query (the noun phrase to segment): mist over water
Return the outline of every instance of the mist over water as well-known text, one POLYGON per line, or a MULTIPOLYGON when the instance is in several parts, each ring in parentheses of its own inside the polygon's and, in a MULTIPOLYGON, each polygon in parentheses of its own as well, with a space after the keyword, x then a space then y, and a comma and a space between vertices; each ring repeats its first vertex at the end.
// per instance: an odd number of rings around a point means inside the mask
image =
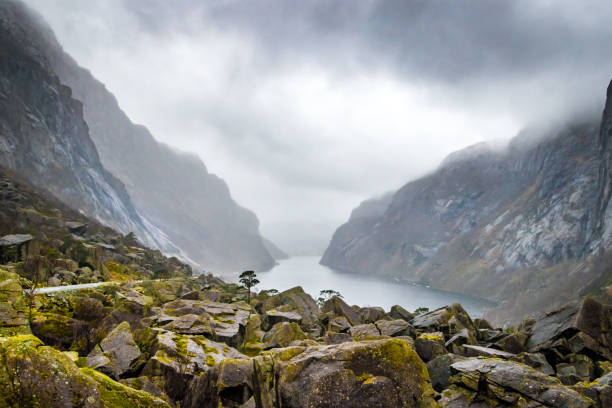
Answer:
POLYGON ((349 305, 370 306, 382 306, 387 312, 395 304, 401 305, 411 312, 420 307, 427 307, 431 310, 454 303, 461 303, 471 317, 481 317, 486 308, 491 307, 494 303, 487 300, 451 292, 447 292, 425 287, 394 283, 356 275, 340 273, 318 263, 320 258, 313 256, 291 258, 280 262, 276 267, 269 271, 257 273, 261 284, 257 284, 256 290, 275 289, 282 291, 296 286, 300 286, 315 299, 321 290, 332 289, 341 293, 344 299, 349 305))

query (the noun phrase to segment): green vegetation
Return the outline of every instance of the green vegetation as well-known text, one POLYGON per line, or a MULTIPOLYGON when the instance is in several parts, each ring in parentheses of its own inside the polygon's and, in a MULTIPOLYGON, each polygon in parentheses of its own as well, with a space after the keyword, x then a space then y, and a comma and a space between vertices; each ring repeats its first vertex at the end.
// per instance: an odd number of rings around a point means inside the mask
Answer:
POLYGON ((247 291, 247 303, 250 304, 251 298, 251 288, 258 284, 260 282, 257 278, 256 272, 249 270, 241 273, 239 277, 239 281, 242 285, 247 291))
POLYGON ((343 298, 343 296, 337 291, 331 289, 327 289, 325 290, 320 291, 319 296, 317 299, 317 303, 320 307, 321 306, 328 300, 334 297, 343 298))

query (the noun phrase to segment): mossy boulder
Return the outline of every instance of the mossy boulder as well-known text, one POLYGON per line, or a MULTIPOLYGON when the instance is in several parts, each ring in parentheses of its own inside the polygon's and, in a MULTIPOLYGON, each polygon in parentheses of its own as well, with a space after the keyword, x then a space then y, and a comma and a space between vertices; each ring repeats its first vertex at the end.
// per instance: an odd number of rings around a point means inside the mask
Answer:
POLYGON ((575 385, 572 388, 584 396, 589 398, 595 402, 595 408, 603 408, 612 407, 612 374, 607 374, 591 382, 582 382, 575 385))
POLYGON ((225 359, 246 359, 247 357, 236 350, 222 343, 218 343, 201 336, 181 335, 168 331, 159 331, 157 338, 157 349, 155 353, 147 362, 140 374, 156 381, 155 382, 173 402, 183 400, 190 381, 198 377, 214 374, 215 367, 225 359))
POLYGON ((462 361, 465 357, 450 353, 438 356, 426 363, 427 369, 434 389, 439 392, 449 387, 450 383, 450 378, 452 374, 451 369, 451 365, 458 361, 462 361))
POLYGON ((21 335, 30 334, 30 330, 27 318, 27 303, 23 295, 23 290, 19 278, 17 274, 0 269, 0 336, 21 335))
POLYGON ((169 404, 147 392, 138 390, 115 381, 103 374, 95 370, 88 368, 80 368, 83 373, 96 381, 98 390, 100 394, 100 398, 104 407, 123 408, 150 408, 148 407, 170 408, 169 404))
POLYGON ((89 408, 114 407, 128 408, 169 407, 166 403, 144 392, 138 391, 116 382, 100 373, 86 369, 79 369, 69 356, 51 347, 44 346, 39 339, 31 335, 0 338, 0 354, 4 362, 0 369, 0 404, 11 406, 36 407, 72 407, 76 405, 89 408))
POLYGON ((407 341, 398 339, 381 340, 345 343, 333 346, 297 347, 286 349, 274 350, 255 359, 255 399, 262 408, 281 406, 289 408, 296 407, 356 407, 437 407, 433 398, 434 394, 425 365, 407 341))
POLYGON ((63 349, 69 349, 75 339, 75 333, 76 321, 68 316, 57 313, 39 313, 35 314, 31 325, 33 334, 43 340, 46 344, 63 349))
POLYGON ((434 332, 432 333, 424 333, 418 336, 415 340, 415 347, 416 351, 423 361, 427 362, 441 355, 448 353, 444 345, 444 336, 442 332, 434 332))
POLYGON ((381 334, 381 335, 394 337, 399 336, 415 336, 415 330, 409 323, 402 319, 396 319, 394 320, 380 320, 375 323, 381 334))
POLYGON ((476 337, 476 331, 473 323, 470 317, 460 304, 453 304, 453 305, 440 308, 433 311, 418 315, 413 319, 412 324, 417 329, 428 332, 442 332, 449 338, 464 329, 469 330, 476 337))
POLYGON ((273 309, 285 312, 295 312, 302 317, 301 324, 304 329, 309 330, 315 326, 320 312, 318 305, 315 301, 309 294, 305 293, 302 287, 298 286, 282 292, 277 295, 266 298, 263 302, 262 308, 264 312, 273 309))
POLYGON ((336 316, 329 319, 328 328, 329 331, 340 333, 344 333, 348 332, 351 327, 351 325, 347 318, 343 316, 336 316))
POLYGON ((282 322, 292 322, 300 324, 302 320, 302 316, 298 313, 294 311, 289 311, 285 312, 274 309, 265 312, 263 319, 262 325, 262 329, 266 331, 271 329, 275 324, 282 322))
POLYGON ((336 316, 342 316, 346 318, 349 322, 353 326, 361 324, 361 317, 358 311, 357 311, 344 302, 340 297, 334 296, 323 304, 321 311, 324 313, 330 313, 336 316))
POLYGON ((371 323, 366 324, 362 324, 353 326, 348 330, 352 338, 357 341, 377 338, 381 336, 380 332, 376 325, 371 323))
POLYGON ((306 339, 306 336, 297 323, 280 322, 276 324, 270 331, 265 334, 263 340, 266 349, 278 347, 286 347, 295 341, 306 339))
POLYGON ((411 313, 401 306, 399 305, 395 305, 393 306, 392 306, 388 315, 391 319, 399 319, 403 320, 407 322, 411 322, 415 315, 411 313))
POLYGON ((116 379, 118 379, 135 368, 133 365, 141 357, 141 352, 133 337, 130 326, 128 322, 123 322, 111 331, 89 355, 87 361, 87 366, 96 369, 116 379))
POLYGON ((211 335, 213 334, 213 330, 211 326, 211 320, 212 320, 208 314, 201 315, 191 314, 188 314, 177 317, 162 327, 162 328, 181 334, 196 334, 211 335))
POLYGON ((376 321, 381 320, 386 317, 385 310, 381 307, 362 307, 359 311, 361 318, 362 323, 375 323, 376 321))

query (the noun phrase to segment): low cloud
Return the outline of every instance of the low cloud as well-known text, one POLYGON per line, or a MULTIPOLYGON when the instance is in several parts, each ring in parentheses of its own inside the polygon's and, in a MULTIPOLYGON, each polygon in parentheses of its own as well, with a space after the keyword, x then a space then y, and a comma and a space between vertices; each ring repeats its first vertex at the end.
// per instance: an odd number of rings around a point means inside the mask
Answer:
POLYGON ((612 5, 607 1, 423 1, 309 1, 291 2, 264 0, 256 2, 176 0, 128 1, 26 0, 48 20, 66 50, 109 87, 133 121, 146 125, 159 140, 200 155, 210 170, 227 180, 234 197, 259 215, 264 233, 278 224, 323 221, 332 226, 344 221, 360 200, 396 188, 434 168, 449 152, 479 141, 509 138, 526 125, 553 120, 577 112, 601 109, 605 87, 612 73, 612 55, 607 50, 612 38, 612 5))

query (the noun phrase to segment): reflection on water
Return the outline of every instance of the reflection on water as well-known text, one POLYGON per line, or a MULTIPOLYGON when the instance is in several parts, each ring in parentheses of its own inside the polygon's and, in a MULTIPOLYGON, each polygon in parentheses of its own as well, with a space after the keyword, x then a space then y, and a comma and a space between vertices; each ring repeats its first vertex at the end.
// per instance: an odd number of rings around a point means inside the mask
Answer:
POLYGON ((297 286, 302 286, 305 291, 316 298, 321 290, 330 289, 339 291, 343 296, 345 301, 351 305, 356 304, 360 306, 382 306, 387 312, 393 305, 398 304, 410 311, 414 311, 417 307, 428 307, 430 310, 453 303, 461 303, 471 317, 480 317, 486 308, 494 304, 486 300, 456 293, 442 291, 425 287, 393 283, 350 274, 340 273, 319 264, 319 257, 295 257, 281 262, 270 271, 257 273, 261 283, 256 287, 257 290, 274 289, 281 291, 297 286))

